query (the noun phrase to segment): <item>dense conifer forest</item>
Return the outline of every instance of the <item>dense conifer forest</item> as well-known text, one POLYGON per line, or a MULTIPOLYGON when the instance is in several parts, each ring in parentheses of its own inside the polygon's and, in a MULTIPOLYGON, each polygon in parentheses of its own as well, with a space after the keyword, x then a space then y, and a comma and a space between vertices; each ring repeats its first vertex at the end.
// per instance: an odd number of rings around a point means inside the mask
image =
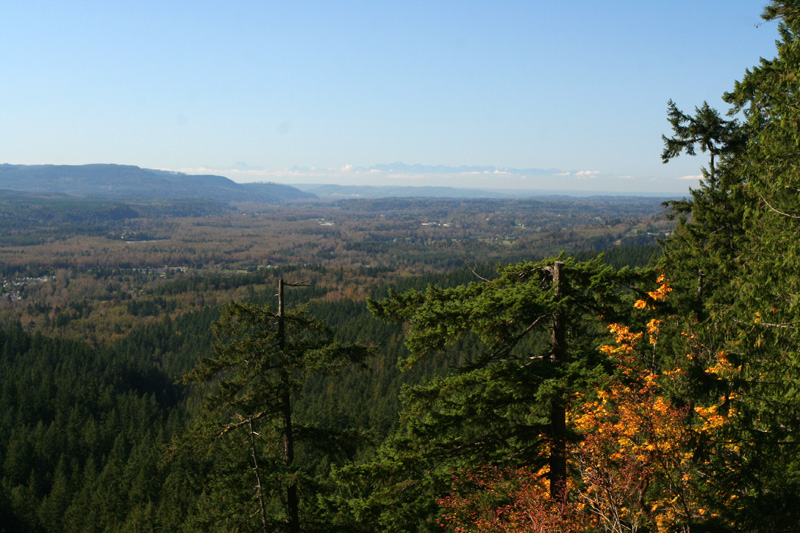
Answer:
POLYGON ((781 21, 776 56, 752 67, 724 96, 730 115, 703 105, 689 113, 669 101, 662 159, 698 155, 704 178, 699 188, 681 200, 618 198, 502 200, 389 199, 271 205, 190 200, 177 203, 148 199, 129 201, 18 193, 0 194, 0 532, 183 531, 531 531, 800 531, 800 365, 798 232, 800 221, 800 110, 800 1, 772 0, 763 16, 781 21))

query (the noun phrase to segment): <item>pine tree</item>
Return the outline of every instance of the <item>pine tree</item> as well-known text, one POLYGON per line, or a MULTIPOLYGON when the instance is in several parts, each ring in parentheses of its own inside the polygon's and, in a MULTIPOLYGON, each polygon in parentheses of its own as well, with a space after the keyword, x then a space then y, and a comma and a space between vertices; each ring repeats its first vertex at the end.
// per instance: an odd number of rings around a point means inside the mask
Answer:
POLYGON ((692 117, 679 110, 674 102, 669 101, 667 114, 674 133, 673 137, 661 136, 665 144, 661 159, 665 164, 682 153, 694 156, 699 148, 701 152, 710 154, 708 168, 701 166, 702 178, 699 188, 691 190, 691 198, 664 204, 672 210, 670 216, 679 220, 672 237, 666 242, 662 263, 681 266, 671 272, 670 281, 680 288, 678 295, 699 318, 704 313, 704 300, 715 294, 715 288, 730 279, 732 265, 737 255, 743 231, 743 214, 746 204, 742 191, 743 178, 732 168, 731 159, 743 149, 746 140, 745 129, 735 120, 725 120, 705 102, 692 117))
POLYGON ((689 352, 689 345, 700 348, 689 374, 692 379, 684 401, 690 404, 710 395, 739 396, 739 423, 726 437, 739 449, 736 468, 711 469, 736 488, 736 505, 727 505, 728 520, 738 529, 758 531, 787 531, 800 529, 800 461, 798 457, 800 418, 800 329, 797 317, 800 310, 800 167, 800 109, 797 104, 800 86, 800 3, 796 0, 773 0, 765 10, 764 19, 780 21, 776 57, 751 68, 724 98, 732 107, 731 114, 741 114, 743 141, 725 155, 712 177, 709 172, 700 191, 694 191, 692 200, 683 205, 687 217, 668 243, 662 266, 675 281, 676 292, 690 292, 691 283, 684 272, 704 271, 693 306, 679 306, 677 310, 692 319, 684 323, 684 338, 673 337, 676 354, 689 352), (728 378, 711 377, 708 372, 721 352, 739 372, 728 378))
POLYGON ((498 276, 446 289, 430 286, 425 290, 390 295, 385 300, 368 302, 373 312, 380 318, 408 323, 406 343, 411 354, 404 365, 413 365, 424 357, 450 357, 457 366, 449 375, 405 391, 401 423, 370 465, 349 469, 350 480, 360 477, 371 493, 351 504, 364 521, 373 520, 388 530, 399 531, 411 524, 419 531, 436 528, 436 506, 431 496, 447 491, 453 471, 482 464, 547 466, 551 499, 563 498, 566 493, 565 445, 569 435, 564 414, 570 394, 602 369, 597 347, 603 331, 599 316, 614 317, 620 309, 620 286, 636 277, 629 271, 618 272, 602 263, 601 259, 583 263, 561 259, 527 262, 499 268, 498 276))
MULTIPOLYGON (((312 319, 304 309, 285 311, 282 298, 284 282, 280 280, 278 310, 246 303, 230 303, 223 311, 215 327, 217 342, 212 356, 201 359, 195 369, 187 375, 186 380, 203 386, 200 414, 191 433, 183 441, 207 452, 213 449, 217 455, 212 462, 212 475, 221 494, 207 493, 201 500, 212 504, 209 510, 229 519, 235 515, 246 524, 248 517, 257 517, 260 530, 284 529, 291 531, 300 531, 300 493, 303 471, 294 459, 298 443, 320 441, 325 435, 294 421, 292 405, 307 378, 317 372, 333 372, 363 359, 370 350, 358 344, 342 345, 333 341, 333 333, 322 323, 312 319)), ((214 515, 206 518, 213 523, 214 515)))

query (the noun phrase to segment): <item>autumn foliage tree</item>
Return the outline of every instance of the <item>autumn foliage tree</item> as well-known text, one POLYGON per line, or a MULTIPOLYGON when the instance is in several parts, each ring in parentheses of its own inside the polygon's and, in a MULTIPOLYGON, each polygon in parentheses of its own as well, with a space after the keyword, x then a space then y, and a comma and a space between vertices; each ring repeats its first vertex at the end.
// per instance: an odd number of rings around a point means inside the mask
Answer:
MULTIPOLYGON (((709 472, 720 465, 709 456, 718 451, 736 453, 735 446, 723 444, 721 431, 737 414, 730 395, 704 405, 684 405, 671 394, 682 386, 684 369, 659 370, 655 363, 663 319, 649 318, 640 332, 614 322, 608 328, 614 341, 599 348, 615 368, 613 375, 603 379, 597 393, 579 392, 573 396, 569 417, 575 437, 568 454, 570 476, 567 495, 561 502, 547 499, 547 477, 529 468, 513 469, 484 468, 456 474, 452 494, 439 500, 445 522, 456 531, 546 532, 551 531, 689 531, 694 523, 722 525, 719 514, 706 496, 709 472)), ((641 320, 654 313, 654 307, 665 300, 671 289, 662 276, 656 289, 634 303, 641 320)), ((725 380, 736 371, 722 353, 718 355, 716 363, 705 370, 709 374, 725 380)))

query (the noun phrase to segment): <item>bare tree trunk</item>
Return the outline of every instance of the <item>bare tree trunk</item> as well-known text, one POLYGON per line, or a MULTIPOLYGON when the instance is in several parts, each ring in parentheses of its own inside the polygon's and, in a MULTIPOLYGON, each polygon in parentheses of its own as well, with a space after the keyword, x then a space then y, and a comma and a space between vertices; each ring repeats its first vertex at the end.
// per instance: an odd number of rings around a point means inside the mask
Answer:
POLYGON ((702 321, 704 319, 703 306, 704 275, 703 269, 698 269, 698 283, 696 293, 696 300, 695 302, 697 318, 702 321))
MULTIPOLYGON (((556 392, 551 399, 550 419, 551 431, 551 447, 549 461, 549 468, 550 498, 562 500, 566 497, 566 476, 567 472, 566 457, 566 414, 563 395, 561 392, 556 392)), ((560 312, 556 311, 553 315, 552 340, 551 361, 556 365, 563 365, 566 360, 566 331, 564 319, 560 312)), ((564 263, 557 260, 552 267, 553 283, 556 299, 562 295, 563 274, 562 270, 564 263)))
POLYGON ((258 502, 259 502, 262 525, 262 530, 267 533, 267 518, 262 486, 260 478, 259 467, 256 450, 254 435, 254 431, 252 422, 252 418, 248 419, 249 431, 249 438, 251 449, 254 475, 256 479, 256 487, 258 502))
MULTIPOLYGON (((293 464, 294 456, 294 443, 291 413, 291 401, 288 375, 282 370, 283 391, 282 397, 283 438, 284 452, 284 463, 288 468, 293 464)), ((292 481, 286 488, 288 523, 287 523, 289 531, 294 532, 299 531, 299 506, 296 481, 292 481)), ((278 337, 279 347, 282 352, 285 348, 284 297, 285 281, 281 278, 278 287, 278 337)))

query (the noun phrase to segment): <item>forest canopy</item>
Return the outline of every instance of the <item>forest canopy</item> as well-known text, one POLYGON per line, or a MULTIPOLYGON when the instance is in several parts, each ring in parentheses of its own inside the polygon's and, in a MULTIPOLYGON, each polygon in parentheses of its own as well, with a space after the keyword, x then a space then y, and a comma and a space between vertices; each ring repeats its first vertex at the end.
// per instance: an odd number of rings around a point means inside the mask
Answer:
POLYGON ((765 531, 800 531, 800 107, 800 0, 772 0, 763 18, 780 21, 776 55, 748 69, 723 98, 731 108, 720 112, 704 104, 689 112, 667 101, 663 161, 694 155, 700 161, 703 180, 686 198, 666 202, 666 218, 647 200, 567 201, 376 200, 287 206, 257 213, 205 201, 170 210, 152 204, 99 199, 77 205, 75 199, 25 196, 0 199, 2 283, 0 317, 0 531, 765 531), (25 225, 15 225, 10 215, 20 204, 29 206, 25 225))

